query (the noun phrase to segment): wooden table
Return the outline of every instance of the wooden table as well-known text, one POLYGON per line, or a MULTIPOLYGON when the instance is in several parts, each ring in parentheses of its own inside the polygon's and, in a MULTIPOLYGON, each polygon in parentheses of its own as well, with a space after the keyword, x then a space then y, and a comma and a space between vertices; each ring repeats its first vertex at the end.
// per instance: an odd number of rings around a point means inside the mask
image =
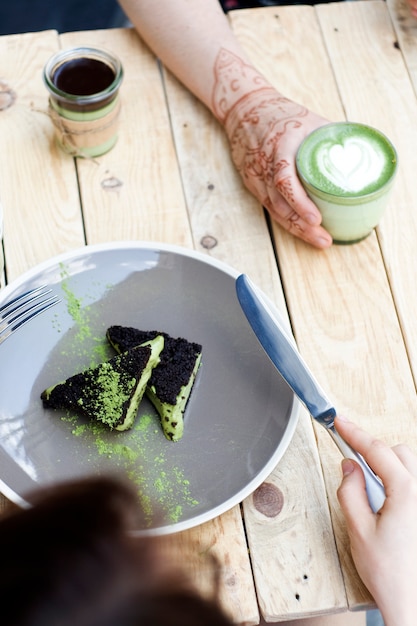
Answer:
MULTIPOLYGON (((59 36, 55 31, 0 37, 0 192, 5 214, 4 250, 8 282, 41 261, 87 244, 134 239, 173 243, 202 251, 248 274, 290 318, 300 350, 324 388, 330 392, 339 410, 391 443, 405 440, 417 451, 415 375, 417 371, 417 266, 415 255, 417 236, 417 202, 415 194, 415 157, 417 142, 417 22, 409 17, 404 0, 368 1, 246 10, 230 14, 232 25, 256 65, 285 94, 333 120, 351 119, 377 126, 393 140, 399 152, 400 170, 390 205, 378 230, 362 243, 319 252, 268 224, 261 206, 246 192, 231 163, 224 133, 212 116, 169 73, 161 72, 156 60, 133 30, 118 30, 70 33, 59 36), (120 56, 125 69, 122 124, 118 145, 97 161, 75 160, 58 151, 52 141, 53 127, 46 113, 47 96, 41 77, 43 64, 58 48, 86 44, 105 46, 120 56)), ((304 409, 291 445, 262 490, 216 520, 166 539, 175 550, 195 546, 194 572, 205 586, 207 554, 216 554, 222 566, 221 600, 235 622, 252 623, 371 607, 372 599, 359 581, 350 556, 345 526, 335 494, 340 478, 340 456, 329 436, 320 428, 316 429, 304 409)))

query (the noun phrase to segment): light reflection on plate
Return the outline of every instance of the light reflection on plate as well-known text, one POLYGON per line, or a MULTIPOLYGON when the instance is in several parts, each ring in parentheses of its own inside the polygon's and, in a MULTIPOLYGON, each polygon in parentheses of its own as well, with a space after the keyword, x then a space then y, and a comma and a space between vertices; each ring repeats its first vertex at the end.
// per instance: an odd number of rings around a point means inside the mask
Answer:
POLYGON ((148 526, 137 531, 158 534, 174 532, 195 526, 224 512, 247 497, 270 473, 286 449, 295 428, 299 405, 266 356, 249 326, 236 298, 234 282, 238 272, 225 265, 193 251, 166 245, 127 242, 85 247, 38 266, 0 292, 0 305, 27 289, 46 283, 62 298, 61 302, 20 329, 1 345, 0 379, 0 486, 6 497, 23 506, 30 504, 30 492, 39 487, 81 476, 112 472, 127 474, 134 482, 147 510, 148 526), (128 325, 147 330, 159 330, 203 344, 203 359, 186 412, 184 437, 177 443, 167 441, 163 436, 156 412, 146 398, 142 401, 133 430, 123 433, 109 432, 74 415, 43 409, 39 394, 43 389, 115 354, 105 340, 105 330, 112 324, 128 325))

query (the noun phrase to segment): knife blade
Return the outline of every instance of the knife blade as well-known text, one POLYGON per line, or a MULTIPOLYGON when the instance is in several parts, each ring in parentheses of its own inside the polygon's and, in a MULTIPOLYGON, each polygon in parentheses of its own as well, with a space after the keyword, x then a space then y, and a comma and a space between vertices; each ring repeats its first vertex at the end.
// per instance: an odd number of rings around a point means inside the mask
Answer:
POLYGON ((365 477, 367 496, 372 509, 375 513, 383 506, 385 499, 385 492, 382 482, 366 462, 364 458, 347 443, 335 429, 334 422, 337 413, 333 404, 318 383, 297 349, 294 339, 285 326, 277 311, 272 312, 270 307, 245 274, 240 274, 236 280, 236 293, 242 309, 254 333, 268 356, 278 371, 299 399, 306 407, 312 417, 326 428, 344 457, 355 460, 360 465, 365 477))

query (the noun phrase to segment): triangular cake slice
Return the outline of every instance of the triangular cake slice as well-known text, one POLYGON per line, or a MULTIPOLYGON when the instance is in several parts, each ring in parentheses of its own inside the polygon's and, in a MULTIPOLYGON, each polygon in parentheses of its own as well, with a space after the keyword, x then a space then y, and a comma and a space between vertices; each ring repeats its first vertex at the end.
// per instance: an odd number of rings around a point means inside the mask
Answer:
POLYGON ((116 351, 122 352, 135 346, 141 345, 159 335, 164 336, 164 348, 160 356, 160 363, 152 372, 151 376, 146 389, 146 394, 157 410, 161 419, 162 429, 167 439, 177 441, 182 437, 184 426, 184 413, 201 360, 202 346, 182 338, 173 338, 169 334, 157 331, 143 331, 135 328, 122 326, 111 326, 107 331, 107 338, 116 351))
POLYGON ((116 356, 94 368, 90 368, 67 379, 43 391, 41 397, 45 407, 59 409, 72 409, 92 419, 103 423, 112 429, 123 431, 131 428, 137 415, 137 411, 153 369, 159 362, 159 357, 164 345, 164 338, 158 334, 147 346, 134 348, 116 356))

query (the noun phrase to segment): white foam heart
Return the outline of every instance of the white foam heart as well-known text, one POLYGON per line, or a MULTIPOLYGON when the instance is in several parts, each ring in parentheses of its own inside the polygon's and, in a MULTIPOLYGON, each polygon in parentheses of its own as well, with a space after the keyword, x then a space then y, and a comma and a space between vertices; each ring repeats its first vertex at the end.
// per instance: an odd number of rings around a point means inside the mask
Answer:
POLYGON ((347 191, 353 192, 357 192, 364 188, 379 177, 383 169, 385 161, 384 156, 369 142, 359 137, 346 138, 342 143, 334 144, 327 143, 323 144, 318 154, 318 166, 323 175, 331 182, 335 185, 347 191))
POLYGON ((356 142, 351 142, 347 145, 337 145, 331 146, 328 154, 331 165, 341 174, 346 178, 349 178, 361 165, 363 152, 356 142))

